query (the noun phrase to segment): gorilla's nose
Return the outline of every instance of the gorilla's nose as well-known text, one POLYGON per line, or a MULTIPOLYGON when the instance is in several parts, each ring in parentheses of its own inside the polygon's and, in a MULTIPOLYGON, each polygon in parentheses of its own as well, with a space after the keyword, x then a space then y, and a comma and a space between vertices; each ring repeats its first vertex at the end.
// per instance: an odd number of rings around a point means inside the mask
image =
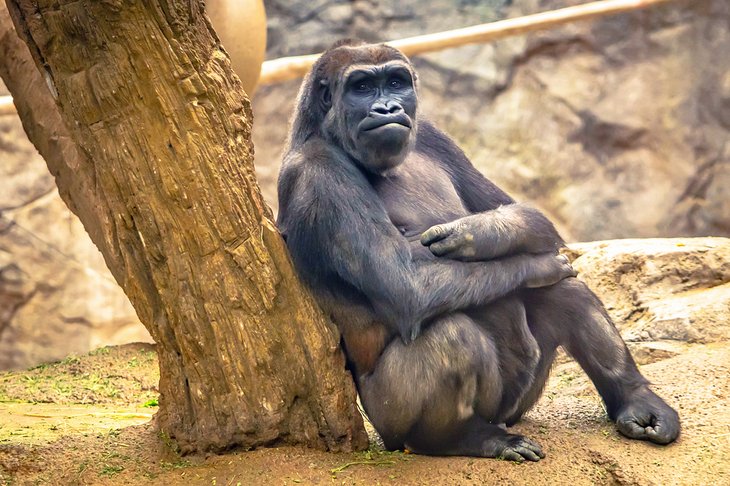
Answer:
POLYGON ((375 129, 386 125, 395 124, 410 128, 412 127, 411 120, 404 110, 400 103, 394 102, 387 103, 376 101, 371 107, 367 117, 359 125, 360 130, 367 131, 375 129))
POLYGON ((377 102, 372 105, 371 110, 371 114, 388 115, 395 114, 403 111, 402 107, 399 103, 393 102, 385 103, 377 102))

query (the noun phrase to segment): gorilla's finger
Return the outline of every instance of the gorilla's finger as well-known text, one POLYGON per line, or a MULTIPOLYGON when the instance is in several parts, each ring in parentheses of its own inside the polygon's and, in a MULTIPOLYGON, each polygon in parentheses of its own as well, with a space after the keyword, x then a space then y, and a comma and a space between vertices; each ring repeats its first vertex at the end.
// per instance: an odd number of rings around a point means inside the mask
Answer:
POLYGON ((630 438, 637 439, 646 439, 647 435, 646 428, 638 424, 635 420, 631 419, 627 419, 623 420, 619 420, 617 423, 617 427, 620 432, 624 435, 630 438))
POLYGON ((566 264, 564 270, 565 268, 565 273, 566 277, 577 277, 578 273, 570 264, 566 264))
POLYGON ((675 440, 678 434, 678 431, 674 426, 668 425, 666 421, 661 418, 658 418, 655 425, 645 428, 646 434, 650 441, 663 445, 668 444, 675 440))
POLYGON ((557 259, 563 267, 566 277, 573 276, 571 277, 575 277, 579 274, 572 266, 568 257, 562 254, 557 254, 556 257, 557 259))
POLYGON ((517 462, 524 462, 524 457, 512 448, 507 448, 497 457, 500 459, 507 460, 517 462))
POLYGON ((514 448, 514 450, 526 459, 531 461, 536 462, 540 460, 540 456, 539 456, 529 448, 519 446, 514 448))
POLYGON ((422 245, 426 246, 430 245, 435 242, 443 239, 449 236, 452 232, 453 228, 446 224, 439 225, 433 226, 425 231, 421 236, 420 241, 422 245))
POLYGON ((532 451, 536 454, 541 458, 545 458, 545 455, 541 448, 541 446, 530 439, 526 437, 522 439, 522 446, 532 451))
POLYGON ((458 250, 460 245, 458 239, 449 237, 445 239, 438 241, 429 245, 429 248, 434 255, 439 256, 445 256, 452 252, 458 250))

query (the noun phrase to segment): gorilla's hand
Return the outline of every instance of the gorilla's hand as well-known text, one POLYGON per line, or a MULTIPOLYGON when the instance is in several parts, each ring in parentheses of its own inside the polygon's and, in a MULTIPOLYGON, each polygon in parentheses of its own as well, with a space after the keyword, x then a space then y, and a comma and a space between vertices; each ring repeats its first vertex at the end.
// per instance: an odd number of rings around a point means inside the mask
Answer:
POLYGON ((529 288, 534 288, 550 286, 568 277, 574 277, 578 274, 572 267, 567 257, 559 254, 541 254, 532 257, 533 262, 528 269, 528 275, 525 281, 525 286, 529 288))
POLYGON ((489 231, 489 225, 481 213, 465 217, 452 222, 433 226, 424 232, 421 236, 420 241, 422 245, 427 246, 435 256, 465 261, 476 261, 492 259, 499 256, 499 250, 496 245, 498 239, 496 232, 489 231))
POLYGON ((619 432, 628 437, 634 439, 651 441, 658 444, 669 444, 676 439, 680 431, 680 424, 677 412, 668 405, 659 397, 647 387, 643 387, 637 391, 617 413, 616 422, 619 432))
POLYGON ((564 243, 550 221, 536 209, 520 204, 510 204, 493 210, 464 217, 448 223, 432 226, 421 235, 421 243, 429 248, 434 255, 464 261, 483 261, 521 253, 548 253, 557 251, 564 243))

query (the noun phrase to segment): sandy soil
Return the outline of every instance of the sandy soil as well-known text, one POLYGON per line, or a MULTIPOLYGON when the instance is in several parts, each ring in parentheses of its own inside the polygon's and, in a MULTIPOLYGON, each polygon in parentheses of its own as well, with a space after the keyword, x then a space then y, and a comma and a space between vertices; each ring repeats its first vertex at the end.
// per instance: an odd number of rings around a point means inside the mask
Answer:
POLYGON ((541 443, 548 456, 538 463, 520 464, 488 459, 427 457, 403 453, 388 453, 373 447, 367 453, 333 454, 297 448, 265 449, 204 457, 179 457, 171 440, 158 435, 154 427, 157 363, 153 348, 145 344, 102 349, 83 357, 72 357, 56 364, 0 375, 0 484, 127 484, 246 485, 269 484, 528 484, 715 485, 730 484, 730 344, 683 345, 680 354, 652 356, 642 368, 660 394, 679 410, 683 423, 683 433, 675 444, 665 447, 624 439, 606 419, 598 396, 577 365, 565 359, 554 369, 548 388, 536 408, 515 429, 541 443))

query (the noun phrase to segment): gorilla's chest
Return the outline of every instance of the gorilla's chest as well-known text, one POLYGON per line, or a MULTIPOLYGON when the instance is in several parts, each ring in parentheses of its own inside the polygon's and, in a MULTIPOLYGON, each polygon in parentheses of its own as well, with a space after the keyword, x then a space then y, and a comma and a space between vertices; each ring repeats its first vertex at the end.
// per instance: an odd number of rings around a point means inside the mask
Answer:
POLYGON ((374 181, 373 185, 394 225, 407 237, 417 236, 433 225, 452 221, 469 214, 457 193, 447 173, 435 162, 418 154, 412 154, 397 169, 387 176, 374 181))

